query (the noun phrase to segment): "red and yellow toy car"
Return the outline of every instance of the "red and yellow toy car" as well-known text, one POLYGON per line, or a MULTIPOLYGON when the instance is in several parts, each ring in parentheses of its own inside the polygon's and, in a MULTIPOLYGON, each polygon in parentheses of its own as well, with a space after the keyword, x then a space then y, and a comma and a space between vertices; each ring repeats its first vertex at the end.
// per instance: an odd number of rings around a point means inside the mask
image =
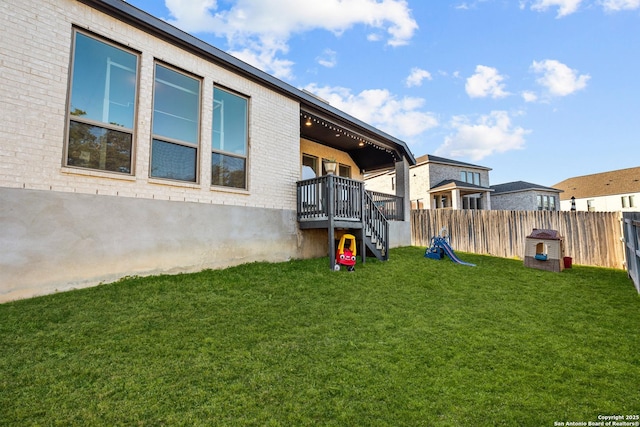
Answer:
POLYGON ((336 261, 335 270, 339 271, 342 265, 346 266, 348 271, 354 271, 355 269, 357 251, 356 246, 356 239, 354 235, 348 234, 344 234, 340 239, 336 254, 336 261), (349 246, 345 249, 345 244, 348 239, 349 241, 349 246))

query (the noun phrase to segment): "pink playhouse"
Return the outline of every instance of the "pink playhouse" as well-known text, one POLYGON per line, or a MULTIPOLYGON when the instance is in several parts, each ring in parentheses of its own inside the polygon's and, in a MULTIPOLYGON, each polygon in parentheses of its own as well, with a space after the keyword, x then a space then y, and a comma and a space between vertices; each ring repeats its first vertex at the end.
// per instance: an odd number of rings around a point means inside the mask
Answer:
POLYGON ((533 229, 532 233, 526 237, 524 264, 527 267, 535 268, 555 272, 561 272, 564 268, 564 240, 557 230, 541 229, 533 229))

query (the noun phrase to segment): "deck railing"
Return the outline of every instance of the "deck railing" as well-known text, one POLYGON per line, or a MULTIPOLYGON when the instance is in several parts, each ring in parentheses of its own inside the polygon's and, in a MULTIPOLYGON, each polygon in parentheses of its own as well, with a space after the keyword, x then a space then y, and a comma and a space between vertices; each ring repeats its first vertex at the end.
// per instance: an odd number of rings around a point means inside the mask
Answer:
MULTIPOLYGON (((363 218, 364 182, 332 175, 325 176, 309 179, 297 182, 297 212, 298 220, 326 220, 331 213, 334 219, 343 220, 361 221, 363 218), (329 206, 329 201, 333 199, 333 206, 329 206)), ((387 194, 367 191, 372 201, 384 215, 387 220, 403 220, 404 216, 403 209, 403 198, 387 194)))
POLYGON ((399 196, 393 195, 372 191, 366 190, 373 202, 380 210, 388 220, 396 220, 400 221, 404 220, 403 198, 399 196))

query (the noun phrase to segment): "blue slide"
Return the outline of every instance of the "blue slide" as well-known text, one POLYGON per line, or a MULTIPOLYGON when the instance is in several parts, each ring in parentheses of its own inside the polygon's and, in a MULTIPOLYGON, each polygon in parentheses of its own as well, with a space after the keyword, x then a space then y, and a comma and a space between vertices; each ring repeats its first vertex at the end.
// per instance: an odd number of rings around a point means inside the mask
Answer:
POLYGON ((473 266, 475 267, 477 265, 471 263, 465 262, 459 259, 456 255, 454 251, 444 238, 437 236, 432 239, 432 244, 425 254, 425 257, 437 259, 441 259, 441 255, 440 257, 438 248, 439 249, 454 262, 462 265, 473 266))

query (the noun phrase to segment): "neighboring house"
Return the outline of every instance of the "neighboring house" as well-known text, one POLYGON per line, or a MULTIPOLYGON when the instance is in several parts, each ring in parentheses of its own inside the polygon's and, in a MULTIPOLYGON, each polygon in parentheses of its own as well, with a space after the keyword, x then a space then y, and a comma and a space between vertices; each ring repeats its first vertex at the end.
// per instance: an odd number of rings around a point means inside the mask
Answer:
POLYGON ((554 185, 553 187, 562 190, 561 199, 561 210, 572 210, 572 197, 575 201, 575 209, 579 211, 640 211, 640 167, 630 168, 569 178, 554 185))
MULTIPOLYGON (((477 209, 490 210, 492 206, 491 197, 493 190, 489 185, 489 174, 490 168, 435 156, 431 155, 424 155, 416 159, 416 164, 410 167, 410 190, 411 205, 413 209, 436 209, 440 208, 457 209, 477 209)), ((365 179, 367 189, 383 192, 393 192, 397 184, 397 178, 395 170, 387 170, 368 175, 365 179)))
POLYGON ((491 196, 491 205, 493 210, 516 210, 520 211, 543 210, 555 211, 560 210, 560 201, 559 196, 562 191, 553 188, 522 181, 516 181, 490 186, 494 191, 491 196))
POLYGON ((409 167, 416 162, 405 143, 191 36, 121 0, 7 0, 2 4, 3 24, 0 28, 1 70, 0 191, 0 302, 113 280, 124 276, 194 271, 260 260, 273 261, 331 255, 338 229, 351 230, 378 256, 384 257, 389 246, 410 245, 409 202, 409 167), (394 167, 399 183, 391 194, 371 196, 363 191, 364 172, 394 167), (332 157, 339 162, 336 176, 324 175, 324 160, 332 157), (393 221, 379 213, 376 205, 393 213, 393 221), (375 237, 364 230, 377 229, 375 237))

